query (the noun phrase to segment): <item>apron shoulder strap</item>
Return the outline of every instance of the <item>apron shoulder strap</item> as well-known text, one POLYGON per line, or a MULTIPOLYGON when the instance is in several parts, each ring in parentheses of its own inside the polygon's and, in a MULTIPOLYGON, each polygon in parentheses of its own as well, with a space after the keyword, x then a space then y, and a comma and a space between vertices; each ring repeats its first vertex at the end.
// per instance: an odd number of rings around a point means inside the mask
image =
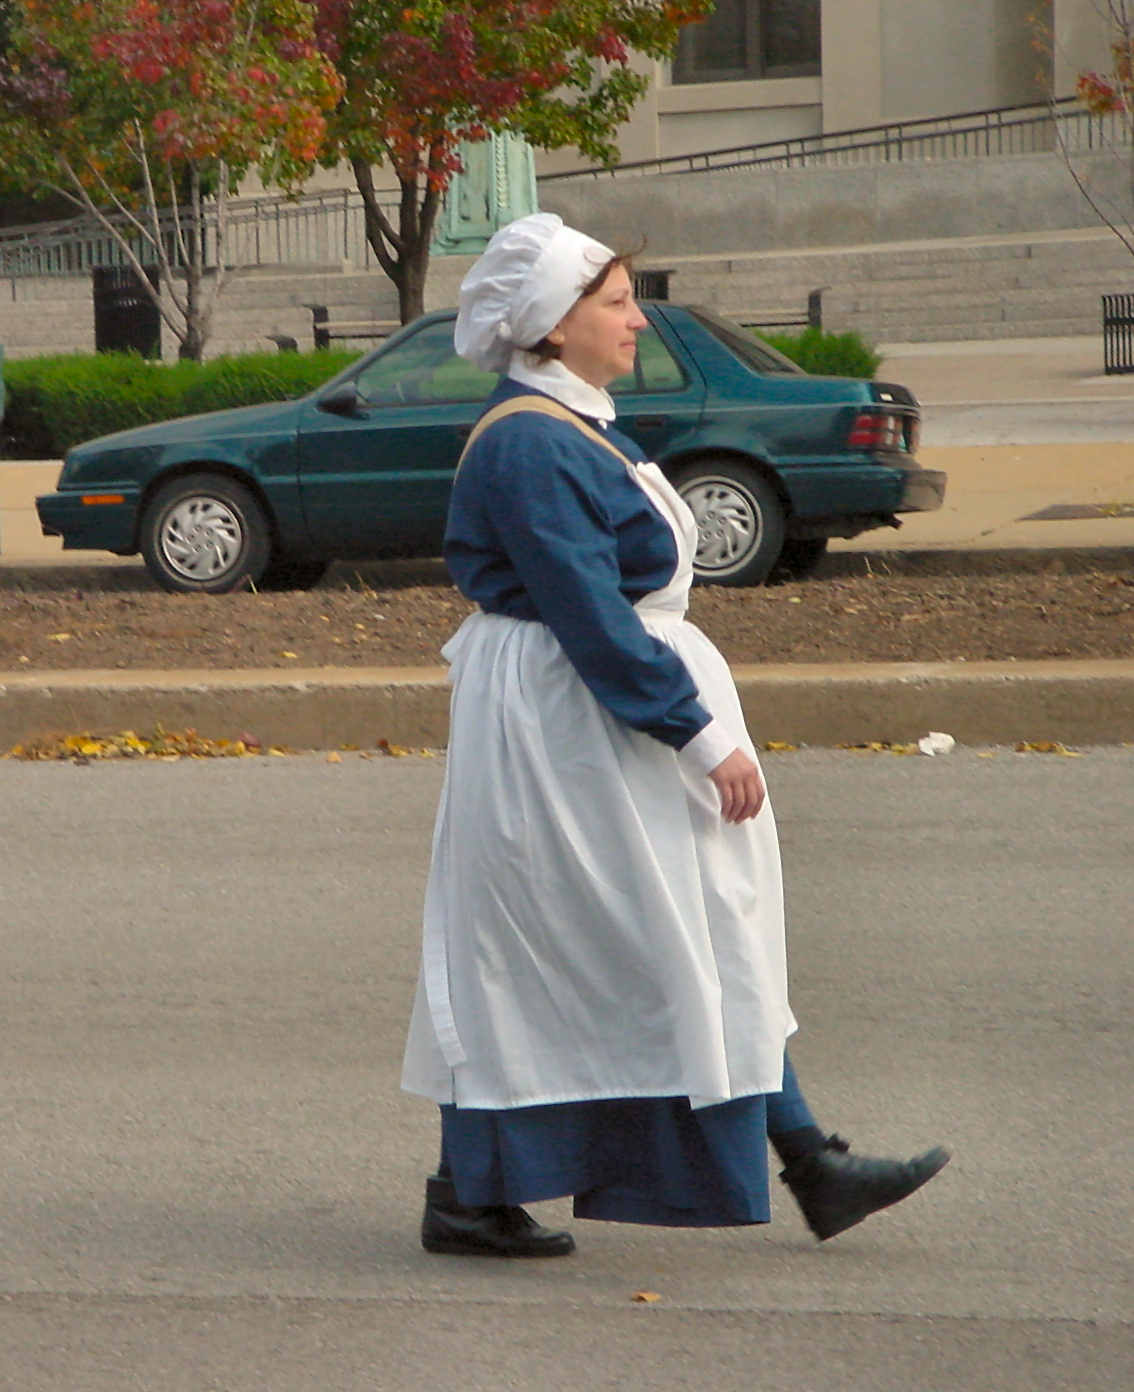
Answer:
POLYGON ((522 412, 534 412, 550 416, 569 423, 595 443, 602 445, 618 458, 628 468, 633 468, 632 464, 621 451, 598 431, 589 425, 568 408, 548 397, 533 394, 512 398, 495 406, 482 416, 472 430, 458 461, 458 471, 472 445, 489 427, 508 416, 522 412))

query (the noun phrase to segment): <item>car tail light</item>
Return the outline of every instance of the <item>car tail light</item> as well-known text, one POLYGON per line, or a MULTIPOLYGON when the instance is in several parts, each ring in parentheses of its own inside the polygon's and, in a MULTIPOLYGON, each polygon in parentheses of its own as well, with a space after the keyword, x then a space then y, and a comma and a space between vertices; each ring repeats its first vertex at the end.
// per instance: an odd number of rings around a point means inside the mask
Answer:
POLYGON ((861 411, 856 417, 849 432, 847 443, 851 448, 873 450, 899 450, 905 447, 904 416, 895 413, 861 411))

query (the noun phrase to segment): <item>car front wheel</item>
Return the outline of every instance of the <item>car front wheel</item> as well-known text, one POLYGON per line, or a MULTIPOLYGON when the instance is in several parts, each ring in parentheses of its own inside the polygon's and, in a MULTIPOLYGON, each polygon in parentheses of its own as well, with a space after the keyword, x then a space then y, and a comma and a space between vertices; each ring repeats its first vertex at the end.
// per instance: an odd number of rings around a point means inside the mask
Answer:
POLYGON ((142 555, 155 581, 168 591, 187 593, 226 593, 258 582, 268 565, 272 543, 269 528, 261 505, 248 487, 221 475, 198 473, 177 478, 158 490, 143 514, 139 539, 142 555))
POLYGON ((737 586, 758 585, 767 579, 782 549, 784 538, 784 508, 772 484, 756 470, 730 460, 705 459, 685 467, 674 477, 674 485, 693 513, 698 535, 694 566, 695 579, 699 582, 737 586))

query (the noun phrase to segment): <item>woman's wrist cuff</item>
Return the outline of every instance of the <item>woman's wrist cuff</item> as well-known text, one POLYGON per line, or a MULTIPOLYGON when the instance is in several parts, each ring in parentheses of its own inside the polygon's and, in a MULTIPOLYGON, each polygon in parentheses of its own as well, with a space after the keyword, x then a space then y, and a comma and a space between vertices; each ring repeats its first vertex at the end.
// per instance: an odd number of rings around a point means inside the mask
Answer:
POLYGON ((738 747, 736 741, 715 717, 677 753, 686 766, 706 775, 714 769, 738 747))

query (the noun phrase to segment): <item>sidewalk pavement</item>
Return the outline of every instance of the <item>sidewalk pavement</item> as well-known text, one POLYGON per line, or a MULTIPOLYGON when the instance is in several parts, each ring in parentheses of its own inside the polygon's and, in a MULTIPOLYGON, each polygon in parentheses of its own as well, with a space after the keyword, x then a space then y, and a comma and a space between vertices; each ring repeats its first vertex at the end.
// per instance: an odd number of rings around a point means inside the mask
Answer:
MULTIPOLYGON (((1134 377, 1103 374, 1101 338, 1085 338, 884 345, 879 378, 907 385, 924 405, 922 463, 947 471, 947 502, 939 512, 905 518, 903 527, 832 543, 832 550, 867 552, 943 550, 1127 548, 1134 559, 1134 377)), ((740 669, 736 674, 748 718, 758 738, 815 744, 914 739, 936 728, 966 743, 1009 743, 1021 739, 1104 744, 1134 740, 1134 651, 1129 659, 1104 662, 812 665, 740 669)), ((254 728, 264 741, 314 748, 387 739, 401 745, 438 745, 446 740, 447 691, 441 669, 319 671, 305 672, 89 672, 0 675, 0 749, 48 729, 114 729, 191 724, 206 733, 254 728)), ((33 497, 53 487, 58 463, 0 464, 0 565, 11 567, 138 565, 104 553, 62 552, 58 540, 39 536, 33 497)))

